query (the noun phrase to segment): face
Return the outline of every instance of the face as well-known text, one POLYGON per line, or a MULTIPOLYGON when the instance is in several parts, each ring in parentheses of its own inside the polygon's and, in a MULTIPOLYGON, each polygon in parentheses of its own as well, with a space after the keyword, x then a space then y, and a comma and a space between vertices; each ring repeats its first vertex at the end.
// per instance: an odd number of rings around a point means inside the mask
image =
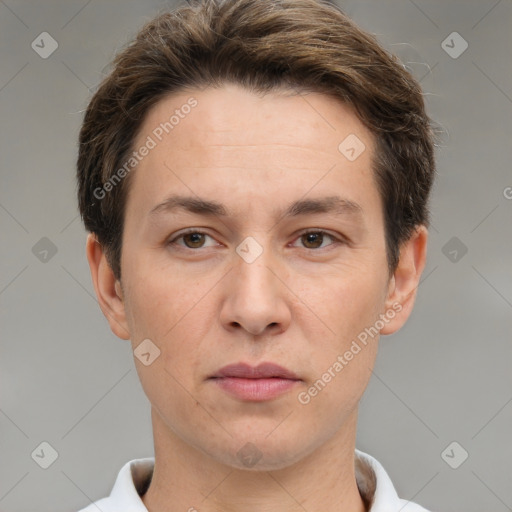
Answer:
POLYGON ((386 334, 400 327, 408 314, 398 299, 397 285, 404 286, 404 275, 388 276, 382 203, 372 173, 373 137, 347 106, 322 94, 297 95, 285 90, 261 96, 230 84, 218 89, 183 91, 160 101, 147 115, 134 147, 150 146, 131 175, 123 237, 121 286, 115 287, 119 300, 108 313, 113 331, 130 340, 135 352, 144 339, 147 366, 136 357, 135 364, 160 429, 217 460, 234 467, 244 467, 243 450, 256 452, 260 458, 257 469, 283 468, 303 458, 354 423, 357 406, 371 374, 380 331, 386 334), (221 377, 223 366, 241 363, 254 367, 262 363, 275 363, 291 373, 286 380, 271 370, 255 380, 241 374, 221 377), (175 114, 171 127, 161 128, 175 114))

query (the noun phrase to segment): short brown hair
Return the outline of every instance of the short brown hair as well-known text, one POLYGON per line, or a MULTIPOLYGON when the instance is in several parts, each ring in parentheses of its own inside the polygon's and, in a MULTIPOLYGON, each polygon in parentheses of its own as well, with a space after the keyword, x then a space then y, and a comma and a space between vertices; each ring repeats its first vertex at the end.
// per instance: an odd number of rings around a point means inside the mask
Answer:
POLYGON ((401 244, 410 237, 415 227, 429 224, 428 199, 435 172, 433 132, 432 125, 426 113, 421 89, 418 83, 397 59, 382 48, 374 37, 361 30, 337 8, 325 0, 198 0, 173 11, 161 14, 144 26, 135 38, 113 61, 113 70, 101 84, 88 105, 79 137, 79 152, 77 164, 79 208, 86 228, 95 234, 102 245, 115 275, 119 280, 124 213, 129 175, 100 198, 98 193, 131 154, 134 141, 150 107, 169 94, 187 88, 217 87, 228 82, 239 84, 254 92, 265 93, 285 86, 300 92, 324 93, 352 106, 362 123, 366 125, 375 137, 374 174, 384 208, 387 259, 390 273, 396 268, 401 244))

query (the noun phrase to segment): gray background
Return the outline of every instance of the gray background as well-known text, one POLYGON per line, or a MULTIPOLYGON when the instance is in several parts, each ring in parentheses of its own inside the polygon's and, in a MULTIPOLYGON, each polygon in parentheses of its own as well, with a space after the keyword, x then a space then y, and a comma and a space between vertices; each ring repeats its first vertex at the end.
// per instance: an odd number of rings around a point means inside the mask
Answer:
MULTIPOLYGON (((512 443, 510 437, 512 421, 512 266, 512 175, 511 171, 512 95, 512 0, 381 0, 339 2, 346 12, 364 28, 376 34, 385 47, 398 54, 423 84, 430 114, 445 131, 438 152, 438 177, 432 200, 433 221, 429 245, 429 260, 419 292, 416 309, 407 325, 397 335, 383 338, 376 370, 361 406, 358 446, 378 458, 390 474, 401 496, 438 511, 497 512, 512 510, 512 443), (470 46, 456 59, 444 50, 441 42, 456 30, 470 46), (470 456, 455 470, 440 455, 452 441, 459 443, 445 458, 454 466, 460 463, 466 450, 470 456)), ((83 111, 106 66, 118 48, 134 36, 141 24, 172 3, 163 1, 5 0, 0 1, 0 77, 1 161, 0 224, 2 235, 0 289, 1 310, 0 405, 0 511, 72 512, 109 493, 120 467, 129 459, 153 455, 149 407, 137 378, 129 345, 112 335, 95 299, 84 252, 85 234, 76 211, 74 170, 77 137, 83 111), (59 453, 56 461, 44 471, 30 455, 45 440, 59 453), (58 49, 45 60, 30 45, 44 30, 58 42, 58 49)), ((453 53, 461 50, 461 39, 447 39, 453 53)))

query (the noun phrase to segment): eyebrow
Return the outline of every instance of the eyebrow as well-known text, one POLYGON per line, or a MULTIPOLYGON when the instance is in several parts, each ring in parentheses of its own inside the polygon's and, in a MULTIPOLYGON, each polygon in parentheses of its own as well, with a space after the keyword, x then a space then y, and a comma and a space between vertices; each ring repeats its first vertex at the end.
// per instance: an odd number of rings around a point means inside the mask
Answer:
MULTIPOLYGON (((298 200, 292 203, 285 209, 283 213, 276 212, 276 217, 295 217, 301 215, 325 213, 333 213, 338 215, 360 217, 363 215, 363 209, 358 203, 338 196, 329 196, 321 198, 298 200)), ((225 217, 230 216, 226 207, 220 203, 196 197, 177 195, 172 195, 157 205, 149 212, 149 216, 153 217, 164 212, 169 213, 177 209, 183 209, 192 213, 201 215, 225 217)))

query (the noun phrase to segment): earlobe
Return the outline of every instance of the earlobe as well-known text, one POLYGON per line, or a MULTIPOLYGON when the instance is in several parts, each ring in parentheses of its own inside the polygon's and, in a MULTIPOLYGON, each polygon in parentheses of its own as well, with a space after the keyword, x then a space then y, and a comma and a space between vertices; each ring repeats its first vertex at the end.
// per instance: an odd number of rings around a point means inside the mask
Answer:
POLYGON ((92 279, 99 305, 108 322, 113 333, 120 338, 127 340, 131 338, 126 320, 126 316, 124 300, 120 283, 115 277, 101 245, 98 241, 95 235, 91 233, 88 236, 86 244, 86 252, 92 279))
POLYGON ((388 295, 386 301, 386 313, 393 311, 393 315, 385 315, 390 319, 381 331, 382 335, 391 334, 397 331, 404 325, 411 313, 413 308, 417 291, 421 276, 425 266, 427 246, 428 232, 426 226, 418 226, 408 240, 401 245, 400 252, 400 258, 396 269, 390 280, 388 288, 388 295))

